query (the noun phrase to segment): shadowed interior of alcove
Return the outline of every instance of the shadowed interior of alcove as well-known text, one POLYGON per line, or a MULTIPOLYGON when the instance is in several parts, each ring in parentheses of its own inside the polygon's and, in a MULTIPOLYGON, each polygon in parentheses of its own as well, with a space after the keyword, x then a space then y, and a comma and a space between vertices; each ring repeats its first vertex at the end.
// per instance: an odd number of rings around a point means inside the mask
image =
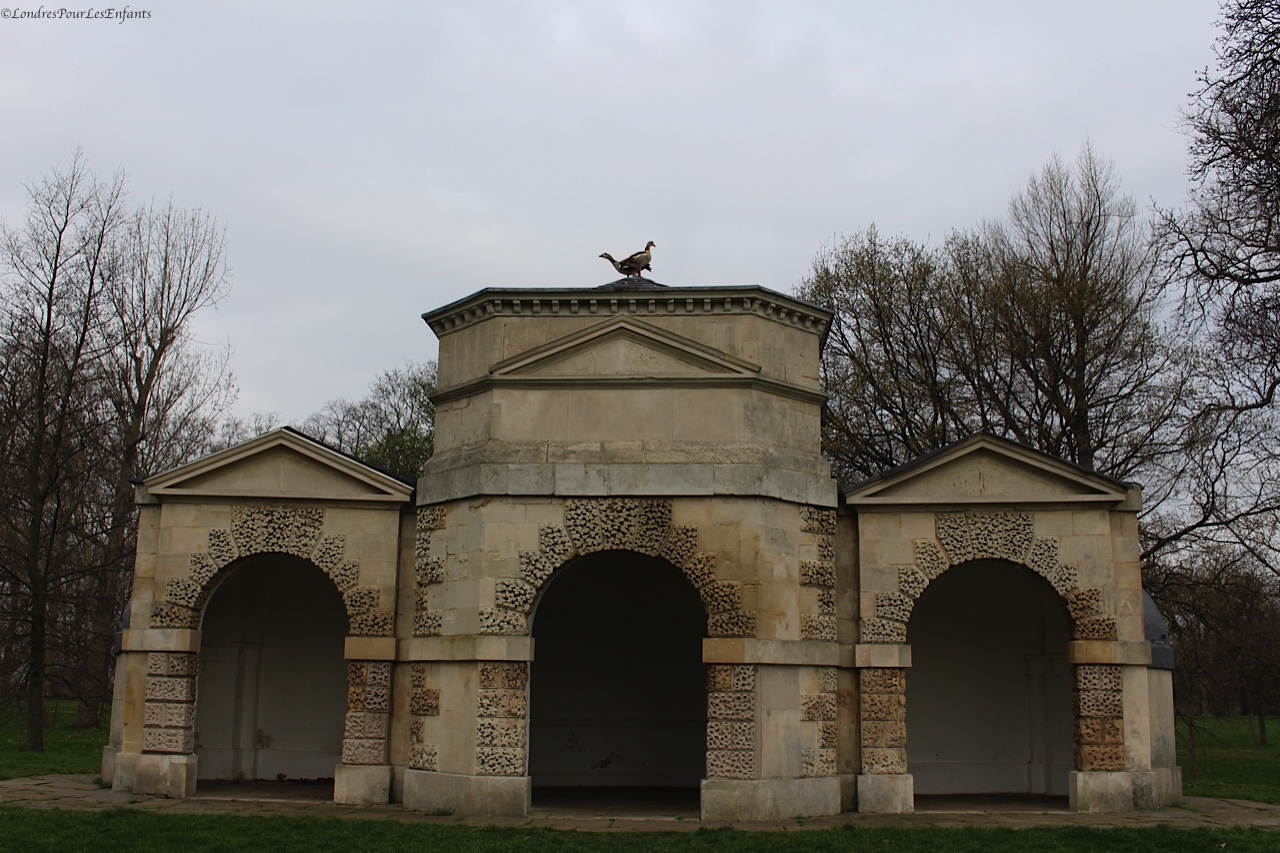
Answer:
POLYGON ((611 803, 619 809, 645 801, 673 808, 696 806, 698 785, 705 774, 706 724, 706 680, 701 641, 706 635, 706 616, 696 591, 676 568, 665 561, 626 551, 607 551, 576 559, 553 576, 534 613, 535 658, 531 672, 530 764, 535 807, 569 803, 586 808, 611 803))
POLYGON ((1025 567, 989 559, 954 567, 931 583, 916 604, 907 630, 913 661, 907 676, 907 764, 918 795, 967 794, 1014 794, 1065 797, 1073 752, 1070 670, 1065 657, 1070 628, 1065 610, 1051 587, 1025 567))
POLYGON ((347 618, 340 593, 318 567, 295 557, 274 554, 252 557, 235 567, 212 595, 203 620, 196 722, 196 748, 199 780, 331 780, 341 755, 347 684, 343 645, 347 630, 347 618))

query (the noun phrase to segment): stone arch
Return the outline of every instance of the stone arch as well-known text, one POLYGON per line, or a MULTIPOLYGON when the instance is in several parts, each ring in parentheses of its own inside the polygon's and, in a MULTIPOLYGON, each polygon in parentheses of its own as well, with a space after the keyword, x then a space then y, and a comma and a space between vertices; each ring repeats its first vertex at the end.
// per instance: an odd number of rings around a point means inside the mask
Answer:
POLYGON ((186 574, 167 581, 164 598, 152 604, 151 627, 197 628, 210 595, 229 568, 249 557, 273 553, 286 554, 304 559, 321 569, 342 595, 349 622, 348 634, 355 636, 392 636, 395 614, 382 610, 381 590, 375 586, 359 584, 359 563, 345 558, 345 535, 323 536, 325 510, 319 507, 263 506, 232 506, 231 527, 209 529, 206 550, 191 554, 186 574))
POLYGON ((906 643, 906 627, 916 602, 931 582, 956 565, 984 559, 1000 560, 1024 566, 1047 581, 1066 606, 1072 637, 1079 640, 1116 640, 1117 634, 1116 619, 1106 614, 1103 589, 1080 588, 1076 566, 1060 562, 1058 537, 1039 537, 1034 534, 1033 515, 1026 512, 979 512, 965 511, 935 514, 935 538, 913 540, 913 564, 897 568, 897 591, 876 593, 874 603, 875 616, 861 619, 861 634, 863 643, 906 643))
POLYGON ((494 607, 480 610, 480 633, 495 634, 528 634, 528 619, 539 596, 554 573, 574 558, 609 550, 629 551, 666 560, 680 570, 696 589, 708 616, 708 635, 712 637, 753 637, 756 629, 754 611, 742 609, 742 582, 717 579, 715 554, 697 552, 699 533, 696 526, 672 524, 672 501, 668 499, 605 498, 601 499, 570 499, 564 505, 564 526, 544 525, 539 530, 539 550, 520 552, 520 578, 498 581, 494 607))

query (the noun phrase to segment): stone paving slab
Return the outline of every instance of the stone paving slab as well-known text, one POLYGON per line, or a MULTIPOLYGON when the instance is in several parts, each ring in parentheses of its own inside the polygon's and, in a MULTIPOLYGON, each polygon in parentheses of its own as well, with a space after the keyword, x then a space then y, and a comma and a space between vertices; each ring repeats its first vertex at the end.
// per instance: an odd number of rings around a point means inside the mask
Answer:
POLYGON ((541 827, 594 832, 681 832, 722 826, 751 831, 788 831, 820 829, 850 825, 857 827, 1004 827, 1023 828, 1049 826, 1134 827, 1166 825, 1178 828, 1252 826, 1280 831, 1280 806, 1241 800, 1186 797, 1182 806, 1120 815, 1079 814, 1061 810, 1031 809, 1020 811, 1006 807, 986 811, 972 808, 923 811, 910 815, 866 815, 850 812, 837 816, 776 821, 703 824, 695 818, 664 816, 647 817, 630 815, 623 817, 536 813, 528 818, 482 818, 470 819, 413 812, 397 805, 353 806, 307 799, 206 797, 178 800, 100 789, 89 775, 53 775, 0 781, 0 806, 46 809, 98 810, 116 807, 163 813, 309 816, 364 820, 378 819, 430 824, 541 827))

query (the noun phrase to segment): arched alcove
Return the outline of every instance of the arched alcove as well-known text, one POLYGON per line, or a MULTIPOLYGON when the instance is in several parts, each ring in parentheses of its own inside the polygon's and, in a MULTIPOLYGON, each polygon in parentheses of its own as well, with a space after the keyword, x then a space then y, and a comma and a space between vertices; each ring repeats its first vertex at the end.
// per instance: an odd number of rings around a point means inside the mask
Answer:
POLYGON ((229 568, 210 598, 203 617, 195 731, 199 779, 234 780, 331 779, 341 756, 347 685, 343 647, 348 625, 343 600, 330 578, 308 561, 283 554, 264 554, 248 558, 229 568))
POLYGON ((539 790, 578 788, 696 788, 705 774, 706 724, 706 680, 701 643, 706 634, 707 618, 697 592, 676 567, 661 559, 624 551, 603 551, 575 559, 556 572, 541 595, 534 614, 535 658, 531 668, 530 751, 529 768, 536 799, 539 790))
POLYGON ((1070 635, 1068 617, 1061 600, 1048 583, 1026 568, 1005 561, 977 560, 952 568, 932 582, 916 603, 907 628, 913 664, 907 675, 907 759, 916 794, 1017 794, 1064 795, 1073 760, 1071 684, 1065 649, 1070 635))

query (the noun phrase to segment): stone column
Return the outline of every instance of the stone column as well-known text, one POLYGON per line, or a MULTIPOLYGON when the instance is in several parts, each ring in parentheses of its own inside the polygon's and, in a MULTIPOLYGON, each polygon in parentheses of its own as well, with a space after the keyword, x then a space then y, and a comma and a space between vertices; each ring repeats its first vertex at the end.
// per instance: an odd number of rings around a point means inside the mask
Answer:
POLYGON ((353 804, 384 804, 389 802, 392 769, 388 761, 388 744, 392 662, 387 660, 349 660, 348 665, 348 698, 341 763, 335 769, 334 802, 353 804))
POLYGON ((1134 810, 1133 775, 1126 772, 1123 678, 1122 666, 1088 663, 1073 665, 1074 770, 1069 776, 1068 792, 1071 810, 1087 812, 1125 812, 1134 810))
POLYGON ((137 793, 179 798, 189 797, 195 793, 197 759, 194 753, 194 728, 197 690, 198 656, 195 652, 152 651, 147 654, 142 749, 136 765, 133 790, 137 793))
POLYGON ((906 733, 906 669, 902 667, 869 667, 859 669, 861 765, 857 781, 858 811, 872 813, 912 813, 914 809, 913 777, 907 772, 906 733))

